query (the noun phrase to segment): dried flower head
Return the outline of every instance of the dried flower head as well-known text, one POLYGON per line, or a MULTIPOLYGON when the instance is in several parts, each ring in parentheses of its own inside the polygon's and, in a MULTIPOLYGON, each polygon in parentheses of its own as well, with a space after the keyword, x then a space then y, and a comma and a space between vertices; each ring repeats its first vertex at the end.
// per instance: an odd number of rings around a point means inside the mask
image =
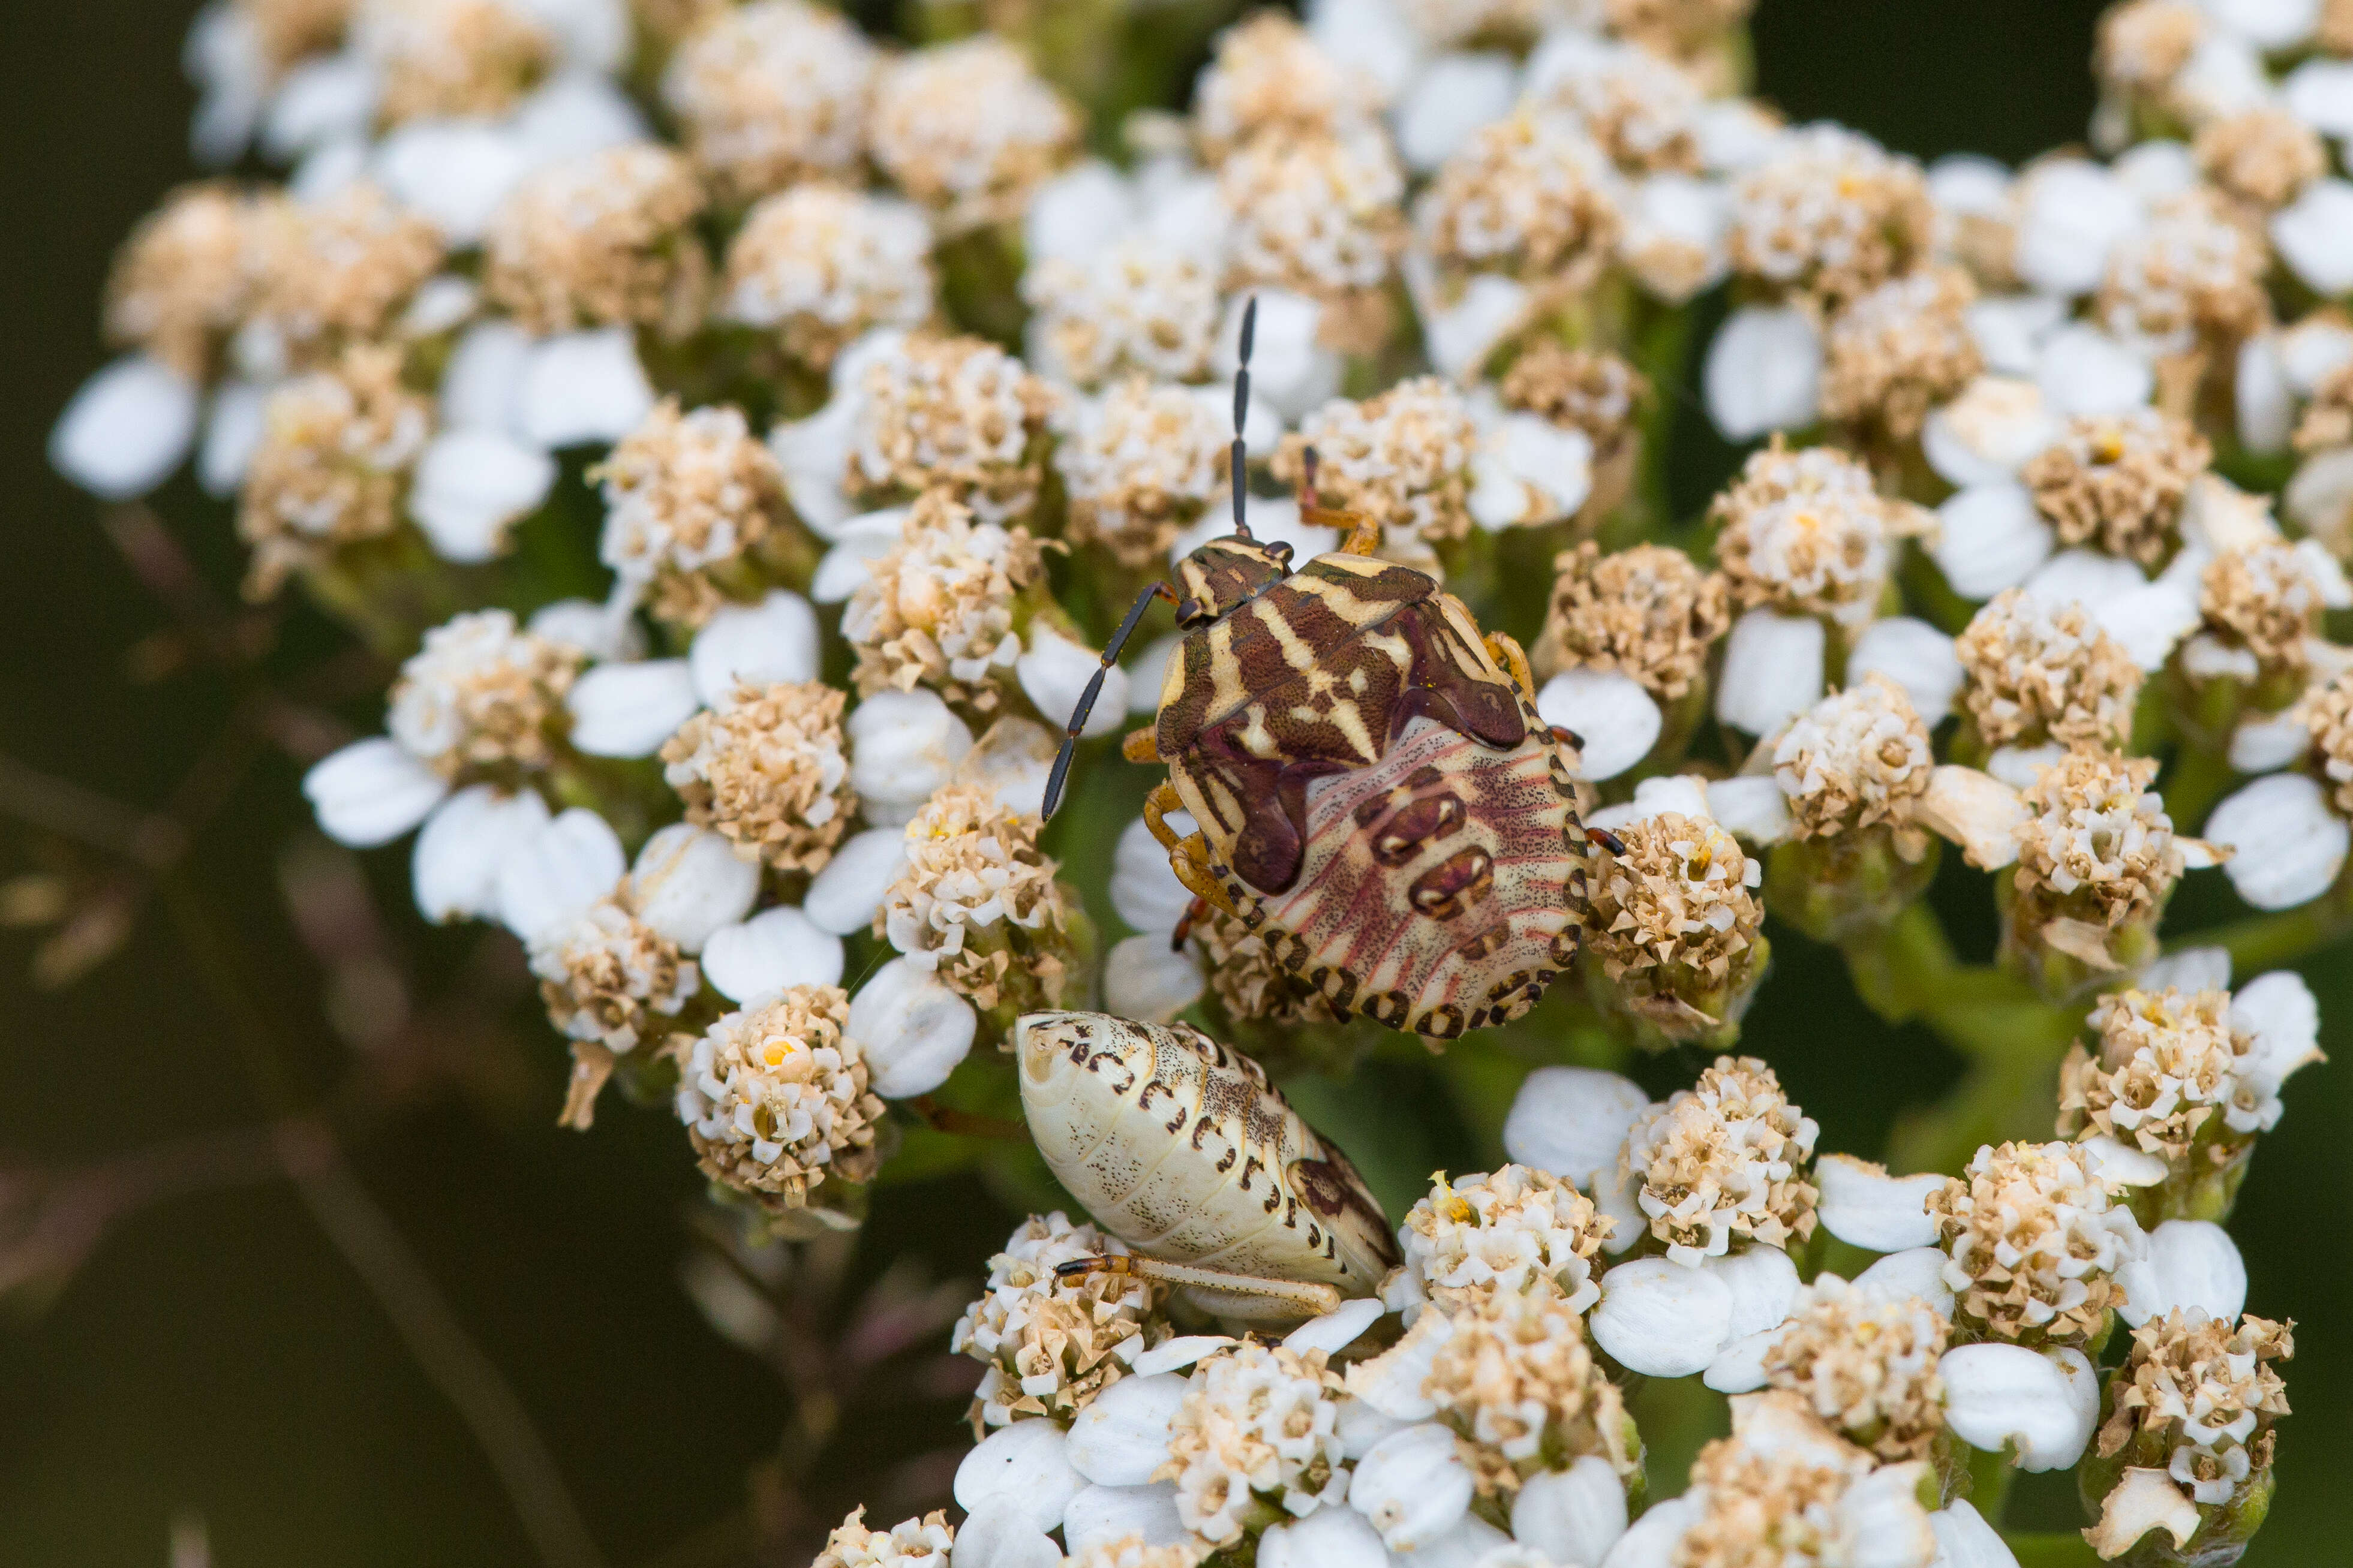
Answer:
POLYGON ((1832 124, 1818 123, 1787 132, 1769 157, 1738 181, 1728 245, 1734 268, 1765 284, 1816 299, 1831 307, 1859 297, 1892 278, 1908 271, 1929 252, 1935 216, 1921 171, 1910 159, 1894 155, 1866 136, 1832 124))
POLYGON ((1386 139, 1377 129, 1367 128, 1337 136, 1263 136, 1237 150, 1219 167, 1219 189, 1230 223, 1227 242, 1228 286, 1239 289, 1257 285, 1286 288, 1329 301, 1381 286, 1404 239, 1404 226, 1398 211, 1404 191, 1404 176, 1386 139))
POLYGON ((1448 159, 1416 209, 1417 228, 1440 264, 1460 269, 1504 272, 1533 286, 1567 292, 1585 289, 1597 279, 1614 256, 1623 226, 1609 163, 1579 122, 1566 114, 1523 111, 1481 128, 1464 147, 1448 159))
POLYGON ((1288 1026, 1334 1023, 1336 1017, 1324 993, 1292 973, 1275 959, 1263 934, 1234 917, 1214 910, 1207 920, 1194 921, 1191 941, 1208 967, 1210 991, 1229 1020, 1260 1020, 1288 1026))
POLYGON ((1441 1415, 1467 1442, 1474 1479, 1482 1494, 1510 1496, 1529 1475, 1567 1467, 1587 1455, 1604 1458, 1621 1477, 1630 1475, 1639 1465, 1639 1449, 1620 1390, 1604 1373, 1587 1345, 1580 1319, 1567 1302, 1550 1294, 1496 1293, 1483 1297, 1451 1315, 1451 1331, 1437 1352, 1425 1388, 1441 1415))
POLYGON ((2243 222, 2211 192, 2194 191, 2162 203, 2147 224, 2117 244, 2094 305, 2094 314, 2110 334, 2153 355, 2182 353, 2203 342, 2230 348, 2263 326, 2271 313, 2263 279, 2271 265, 2270 247, 2261 233, 2243 222))
POLYGON ((2353 5, 2345 0, 2322 0, 2313 38, 2316 47, 2326 53, 2342 58, 2353 54, 2353 5))
POLYGON ((950 700, 985 713, 997 706, 997 681, 1021 652, 1021 639, 1014 629, 1015 596, 1042 574, 1040 547, 1023 528, 973 522, 971 512, 939 491, 927 491, 911 510, 902 542, 871 567, 868 579, 853 593, 842 617, 842 632, 858 654, 853 680, 860 695, 930 685, 950 700))
POLYGON ((2251 652, 2264 669, 2300 671, 2308 664, 2307 641, 2317 632, 2324 605, 2321 584, 2305 552, 2317 547, 2274 541, 2221 552, 2200 574, 2200 612, 2207 630, 2229 645, 2251 652))
POLYGON ((2184 858, 2159 796, 2148 790, 2158 767, 2155 761, 2079 747, 2042 772, 2022 794, 2031 815, 2018 829, 2017 886, 2021 895, 2039 889, 2092 914, 2110 930, 2137 916, 2155 919, 2184 868, 2184 858))
POLYGON ((2328 683, 2308 690, 2292 711, 2305 724, 2311 740, 2311 757, 2329 784, 2333 802, 2339 812, 2353 817, 2353 672, 2341 673, 2328 683))
POLYGON ((1908 825, 1913 806, 1926 792, 1935 763, 1929 731, 1901 686, 1875 672, 1845 691, 1829 696, 1794 721, 1777 743, 1773 754, 1775 774, 1788 803, 1794 833, 1799 837, 1829 837, 1887 823, 1903 831, 1908 825))
POLYGON ((527 177, 501 202, 484 239, 486 295, 528 331, 541 334, 621 324, 653 327, 679 336, 700 325, 711 266, 692 223, 704 208, 705 195, 691 164, 680 154, 659 144, 634 142, 552 165, 527 177))
POLYGON ((1589 25, 1591 8, 1580 0, 1408 0, 1399 7, 1411 29, 1432 51, 1481 45, 1519 51, 1559 24, 1589 25))
POLYGON ((2353 444, 2353 359, 2328 371, 2316 384, 2295 429, 2292 439, 2294 449, 2302 454, 2353 444))
POLYGON ((2269 1363, 2294 1357, 2293 1325, 2248 1315, 2233 1325, 2197 1309, 2175 1310, 2136 1329, 2126 1365, 2112 1384, 2112 1411, 2098 1434, 2098 1451, 2110 1458, 2129 1447, 2149 1449, 2196 1503, 2225 1504, 2253 1471, 2269 1467, 2274 1445, 2273 1423, 2289 1413, 2283 1379, 2269 1363))
POLYGON ((1468 406, 1452 385, 1438 376, 1405 380, 1363 402, 1336 399, 1306 416, 1297 433, 1284 437, 1272 458, 1271 470, 1284 483, 1303 484, 1307 447, 1317 453, 1316 480, 1322 503, 1371 515, 1387 529, 1430 541, 1461 537, 1472 524, 1467 505, 1479 436, 1468 406))
POLYGON ((1198 79, 1193 98, 1193 121, 1204 159, 1213 164, 1237 146, 1260 134, 1332 134, 1363 124, 1379 113, 1386 99, 1379 83, 1361 68, 1335 59, 1292 16, 1267 10, 1252 16, 1219 35, 1213 58, 1198 79))
POLYGON ((1337 1427, 1341 1385, 1338 1377, 1324 1370, 1324 1352, 1300 1352, 1248 1341, 1198 1365, 1172 1425, 1168 1458, 1154 1478, 1176 1482, 1177 1515, 1187 1529, 1213 1545, 1232 1545, 1243 1540, 1245 1522, 1260 1498, 1302 1518, 1320 1506, 1342 1504, 1350 1479, 1337 1427))
POLYGON ((1745 22, 1754 8, 1755 0, 1604 0, 1600 10, 1611 34, 1672 59, 1692 60, 1720 42, 1727 32, 1745 22))
POLYGON ((1947 1258, 1943 1279, 1957 1295, 1955 1325, 1968 1338, 2010 1340, 2031 1346, 2081 1344, 2101 1331, 2106 1313, 2126 1300, 2116 1272, 2144 1251, 2147 1238, 2116 1189, 2093 1173, 2089 1154, 2072 1143, 2008 1143, 1980 1149, 1963 1174, 1926 1198, 1927 1212, 1936 1220, 1947 1258))
POLYGON ((786 355, 813 370, 828 370, 842 348, 876 328, 916 328, 931 316, 935 292, 929 224, 918 210, 903 203, 820 182, 809 181, 754 205, 727 249, 716 310, 722 319, 774 332, 786 355))
POLYGON ((1637 432, 1637 423, 1652 394, 1649 380, 1620 355, 1604 350, 1567 348, 1548 339, 1531 345, 1514 361, 1497 388, 1505 407, 1535 414, 1558 427, 1581 431, 1589 437, 1598 458, 1606 458, 1637 432))
POLYGON ((250 316, 270 333, 290 364, 299 368, 331 363, 345 345, 380 339, 413 294, 441 266, 446 247, 432 224, 402 206, 377 186, 362 180, 317 203, 276 198, 264 204, 254 221, 259 278, 250 316))
POLYGON ((1950 1335, 1950 1323, 1917 1296, 1894 1301, 1852 1288, 1836 1275, 1823 1273, 1803 1293, 1781 1334, 1764 1353, 1764 1368, 1769 1386, 1799 1395, 1819 1419, 1887 1463, 1926 1458, 1943 1422, 1943 1386, 1936 1369, 1950 1335))
POLYGON ((864 1506, 860 1505, 829 1533, 824 1548, 811 1564, 811 1568, 946 1568, 955 1535, 943 1510, 935 1510, 921 1518, 903 1521, 885 1531, 870 1529, 863 1524, 864 1506))
POLYGON ((847 479, 850 489, 873 500, 938 490, 994 523, 1025 511, 1033 503, 1044 467, 1044 437, 1057 395, 1017 359, 978 337, 919 334, 867 367, 847 479))
POLYGON ((1020 216, 1036 187, 1069 157, 1077 145, 1081 130, 1077 117, 1055 89, 1034 73, 1019 49, 1001 37, 986 35, 920 49, 884 67, 875 79, 870 134, 876 163, 909 196, 933 210, 948 234, 1020 216))
POLYGON ((877 912, 875 930, 918 967, 936 970, 942 980, 985 1008, 994 1007, 1016 964, 1050 997, 1059 994, 1065 965, 1050 943, 1069 925, 1070 910, 1057 875, 1060 866, 1037 849, 1039 817, 1005 806, 983 785, 952 784, 936 792, 905 828, 907 864, 877 912), (1017 954, 1015 932, 1028 933, 1017 954))
POLYGON ((987 1364, 970 1415, 976 1435, 1016 1420, 1043 1416, 1066 1422, 1127 1371, 1127 1363, 1146 1343, 1148 1331, 1166 1332, 1154 1317, 1157 1287, 1139 1277, 1101 1270, 1063 1279, 1054 1272, 1059 1265, 1093 1257, 1125 1255, 1126 1246, 1087 1223, 1073 1225, 1059 1211, 1044 1216, 1031 1215, 991 1260, 984 1293, 967 1308, 952 1331, 951 1349, 987 1364))
POLYGON ((1713 822, 1666 812, 1629 824, 1617 834, 1625 853, 1606 852, 1593 881, 1583 940, 1614 982, 1651 971, 1683 970, 1721 982, 1756 942, 1763 912, 1752 890, 1762 870, 1743 854, 1735 837, 1713 822))
POLYGON ((1967 273, 1954 267, 1921 269, 1883 284, 1852 300, 1831 319, 1824 335, 1821 406, 1826 418, 1868 428, 1893 441, 1905 443, 1918 435, 1928 411, 1957 395, 1984 369, 1984 361, 1965 316, 1977 293, 1967 273))
POLYGON ((1592 1266, 1613 1223, 1568 1182, 1516 1163, 1493 1173, 1451 1182, 1440 1172, 1428 1195, 1417 1201, 1398 1229, 1405 1259, 1401 1283, 1408 1300, 1435 1302, 1444 1311, 1472 1305, 1496 1294, 1534 1294, 1564 1302, 1569 1313, 1581 1313, 1599 1299, 1592 1266))
POLYGON ((2070 419, 2061 440, 2029 461, 2021 474, 2042 513, 2051 520, 2063 543, 2094 547, 2148 567, 2161 563, 2175 550, 2181 505, 2192 482, 2209 468, 2211 446, 2187 422, 2150 408, 2107 416, 2079 416, 2070 419))
POLYGON ((1637 43, 1595 51, 1544 84, 1537 98, 1542 108, 1572 116, 1620 172, 1634 176, 1665 173, 1695 174, 1702 168, 1701 114, 1705 97, 1696 78, 1679 64, 1637 43))
POLYGON ((858 806, 849 784, 841 721, 847 693, 815 681, 740 689, 733 706, 721 711, 702 710, 691 717, 661 748, 665 780, 680 794, 689 822, 721 832, 748 858, 755 857, 781 871, 816 872, 825 868, 858 806))
POLYGON ((814 177, 853 177, 863 151, 870 88, 876 69, 877 53, 853 23, 838 12, 797 0, 757 0, 720 13, 687 37, 671 57, 661 81, 662 99, 678 121, 686 147, 721 200, 739 205, 814 177))
POLYGON ((743 413, 730 404, 681 412, 676 398, 665 399, 588 474, 602 489, 607 512, 598 552, 621 580, 645 595, 657 616, 688 625, 701 625, 721 605, 724 597, 715 580, 785 521, 783 473, 765 446, 752 435, 743 413))
POLYGON ((1991 747, 2046 742, 2120 747, 2126 742, 2142 681, 2141 671, 2125 648, 2098 626, 2080 603, 2055 607, 2019 588, 2004 592, 1978 611, 1954 645, 1965 678, 1962 703, 1983 742, 1991 747))
POLYGON ((506 0, 362 0, 354 18, 353 43, 374 68, 378 80, 377 118, 386 126, 421 119, 499 116, 507 112, 553 68, 558 43, 551 29, 527 6, 506 0))
POLYGON ((764 1003, 723 1016, 681 1051, 676 1107, 706 1178, 778 1208, 807 1207, 816 1188, 829 1176, 851 1183, 869 1180, 879 1163, 875 1127, 885 1108, 870 1089, 868 1069, 859 1046, 841 1033, 849 1014, 849 994, 832 985, 795 985, 764 1003))
POLYGON ((1164 565, 1178 533, 1197 521, 1221 487, 1228 460, 1228 429, 1215 404, 1192 389, 1130 376, 1095 398, 1071 400, 1055 420, 1061 437, 1053 457, 1069 500, 1067 536, 1074 544, 1100 541, 1127 568, 1164 565))
POLYGON ((1145 236, 1133 236, 1099 248, 1084 264, 1052 258, 1033 266, 1023 279, 1022 295, 1034 312, 1030 328, 1031 354, 1043 370, 1083 388, 1099 387, 1121 374, 1141 374, 1159 380, 1198 381, 1209 373, 1219 321, 1218 280, 1215 269, 1187 249, 1166 246, 1145 236))
POLYGON ((208 379, 223 344, 242 321, 257 288, 256 237, 261 209, 253 199, 227 183, 212 182, 181 187, 140 223, 119 250, 107 286, 104 331, 111 344, 143 349, 199 384, 208 379))
POLYGON ((268 599, 293 572, 322 564, 341 546, 388 534, 400 525, 399 507, 410 468, 430 433, 432 405, 401 383, 401 354, 396 349, 357 347, 348 351, 333 367, 290 381, 272 394, 266 405, 261 436, 246 472, 237 515, 237 535, 252 551, 244 588, 249 598, 268 599))
POLYGON ((531 971, 541 982, 541 994, 552 1023, 573 1045, 573 1078, 561 1120, 564 1125, 583 1129, 591 1123, 595 1100, 613 1070, 614 1059, 661 1030, 659 1018, 676 1016, 702 988, 698 964, 682 957, 674 942, 640 922, 619 893, 599 900, 575 920, 533 938, 529 952, 531 971))
POLYGON ((1714 551, 1736 605, 1831 616, 1846 621, 1866 620, 1873 614, 1891 565, 1894 537, 1915 526, 1906 510, 1878 496, 1869 470, 1852 458, 1823 447, 1789 450, 1778 442, 1748 458, 1740 477, 1712 506, 1710 516, 1719 525, 1714 551))
POLYGON ((1535 656, 1536 671, 1546 678, 1561 669, 1581 668, 1625 674, 1641 683, 1662 702, 1683 697, 1704 671, 1710 650, 1730 626, 1729 587, 1722 574, 1704 570, 1679 550, 1647 543, 1604 555, 1596 542, 1588 542, 1555 559, 1556 580, 1535 656))
POLYGON ((272 79, 308 56, 332 51, 343 38, 357 0, 230 0, 234 13, 250 26, 262 61, 272 79))
POLYGON ((1819 1191, 1804 1173, 1818 1135, 1818 1125, 1788 1100, 1772 1070, 1757 1058, 1719 1057, 1691 1089, 1680 1091, 1634 1120, 1619 1159, 1619 1179, 1631 1187, 1651 1231, 1675 1261, 1696 1265, 1704 1257, 1725 1255, 1734 1240, 1782 1247, 1812 1235, 1819 1191))
POLYGON ((569 719, 564 700, 586 658, 580 651, 519 628, 511 611, 491 608, 460 615, 425 634, 420 650, 405 662, 388 698, 386 730, 405 749, 450 779, 491 770, 537 769, 549 763, 569 719))
POLYGON ((2108 9, 2098 21, 2094 67, 2101 83, 2134 95, 2163 100, 2206 37, 2207 26, 2200 7, 2190 0, 2127 0, 2108 9))
POLYGON ((1070 1560, 1072 1568, 1193 1568, 1201 1559, 1201 1548, 1187 1541, 1158 1546, 1150 1545, 1144 1536, 1133 1533, 1113 1539, 1098 1539, 1077 1552, 1070 1560))
POLYGON ((1856 1568, 1862 1564, 1926 1563, 1936 1543, 1916 1494, 1930 1469, 1921 1461, 1883 1465, 1820 1424, 1796 1394, 1775 1390, 1734 1400, 1734 1436, 1707 1443, 1694 1462, 1685 1497, 1692 1521, 1662 1561, 1675 1568, 1856 1568))
POLYGON ((2258 104, 2209 123, 2199 131, 2193 149, 2201 173, 2223 194, 2259 211, 2269 212, 2289 205, 2306 186, 2327 173, 2330 160, 2318 132, 2284 108, 2271 104, 2258 104))
POLYGON ((2063 1136, 2080 1137, 2087 1131, 2126 1142, 2177 1163, 2186 1160, 2203 1131, 2210 1158, 2218 1164, 2231 1158, 2229 1145, 2275 1124, 2281 1110, 2276 1083, 2253 1071, 2253 1037, 2232 1025, 2229 995, 2218 990, 2189 993, 2168 988, 2154 993, 2135 989, 2104 996, 2090 1021, 2100 1036, 2096 1056, 2075 1045, 2062 1068, 2059 1127, 2063 1136))

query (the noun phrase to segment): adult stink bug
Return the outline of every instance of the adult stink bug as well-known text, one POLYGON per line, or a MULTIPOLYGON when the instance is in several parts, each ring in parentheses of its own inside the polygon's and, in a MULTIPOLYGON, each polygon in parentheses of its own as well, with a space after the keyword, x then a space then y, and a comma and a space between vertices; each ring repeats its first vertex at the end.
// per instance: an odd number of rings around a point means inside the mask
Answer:
MULTIPOLYGON (((1243 516, 1243 438, 1254 303, 1244 313, 1235 397, 1234 531, 1196 549, 1176 569, 1180 589, 1157 583, 1140 595, 1102 657, 1108 669, 1154 597, 1174 600, 1184 643, 1169 662, 1155 726, 1128 736, 1127 758, 1166 763, 1170 776, 1145 803, 1145 819, 1189 890, 1261 933, 1278 962, 1318 989, 1342 1018, 1361 1011, 1389 1026, 1441 1040, 1524 1014, 1574 957, 1588 847, 1573 793, 1576 739, 1540 720, 1526 657, 1509 637, 1482 633, 1466 607, 1422 571, 1377 559, 1377 523, 1315 504, 1310 451, 1302 513, 1348 534, 1343 548, 1292 571, 1288 544, 1255 541, 1243 516), (1200 827, 1182 837, 1166 818, 1181 806, 1200 827)), ((1050 816, 1102 679, 1100 671, 1079 702, 1045 792, 1050 816)))
POLYGON ((1294 1321, 1337 1309, 1343 1300, 1371 1295, 1399 1257, 1390 1226, 1351 1163, 1297 1115, 1257 1063, 1184 1025, 1159 1026, 1090 1013, 1051 1012, 1020 1017, 1013 1031, 1021 1097, 1033 1138, 1055 1175, 1105 1230, 1136 1250, 1065 1265, 1067 1272, 1111 1269, 1162 1279, 1220 1319, 1244 1323, 1294 1321))

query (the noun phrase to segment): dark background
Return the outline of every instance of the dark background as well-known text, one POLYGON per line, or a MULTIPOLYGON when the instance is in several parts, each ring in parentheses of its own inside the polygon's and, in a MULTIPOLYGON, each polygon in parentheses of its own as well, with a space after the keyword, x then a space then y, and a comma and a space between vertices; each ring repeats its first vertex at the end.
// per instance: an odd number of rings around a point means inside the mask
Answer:
MULTIPOLYGON (((174 1518, 202 1518, 220 1564, 457 1567, 530 1563, 535 1554, 481 1448, 401 1341, 385 1310, 293 1187, 235 1143, 209 1164, 179 1138, 203 1129, 244 1128, 358 1078, 352 1166, 452 1320, 499 1369, 541 1436, 604 1559, 617 1565, 740 1562, 765 1505, 754 1475, 793 1416, 777 1373, 713 1332, 678 1284, 697 1183, 669 1117, 614 1107, 588 1139, 555 1131, 560 1053, 532 1021, 511 961, 396 915, 376 937, 332 907, 342 861, 311 866, 311 935, 348 958, 332 997, 357 1054, 327 1026, 319 973, 281 900, 280 844, 301 813, 293 762, 264 746, 232 797, 111 958, 63 991, 27 982, 42 931, 0 933, 0 1278, 12 1310, 0 1327, 0 1568, 163 1563, 174 1518), (475 985, 400 1031, 383 961, 475 985), (245 1025, 192 961, 188 935, 257 1012, 245 1025)), ((132 223, 190 170, 184 152, 190 96, 177 70, 187 0, 0 0, 7 72, 0 98, 0 754, 141 810, 163 805, 253 689, 249 676, 128 679, 170 662, 172 620, 41 455, 53 416, 99 359, 94 321, 109 255, 132 223)), ((2081 136, 2089 110, 2089 0, 1767 0, 1755 29, 1762 92, 1797 118, 1836 117, 1922 158, 1968 149, 2014 161, 2081 136)), ((2263 1142, 2234 1226, 2253 1274, 2252 1308, 2300 1321, 2274 1518, 2249 1561, 2264 1566, 2342 1561, 2353 1439, 2348 1369, 2348 1075, 2338 1066, 2299 1078, 2281 1131, 2263 1142)), ((1788 938, 1746 1044, 1778 1064, 1831 1148, 1873 1148, 1892 1110, 1948 1078, 1953 1065, 1931 1042, 1873 1026, 1827 963, 1788 938)), ((924 1480, 890 1466, 948 1436, 957 1400, 935 1388, 929 1404, 850 1411, 850 1437, 819 1467, 823 1506, 924 1480)), ((861 1279, 912 1226, 925 1228, 934 1268, 971 1279, 1008 1224, 974 1186, 935 1183, 887 1194, 861 1279)), ((56 872, 87 896, 109 863, 0 819, 0 877, 56 872)), ((106 808, 0 766, 0 801, 105 838, 106 808)), ((332 654, 332 636, 298 616, 264 668, 296 671, 332 654)), ((2340 1046, 2353 1005, 2340 962, 2311 971, 2340 1046)), ((234 553, 216 526, 186 542, 216 583, 234 582, 234 553)), ((368 860, 382 910, 406 910, 404 857, 368 860)), ((1703 494, 1717 456, 1694 446, 1686 481, 1703 494)), ((2031 1504, 2061 1523, 2047 1487, 2031 1504)), ((373 727, 365 700, 343 711, 373 727)))

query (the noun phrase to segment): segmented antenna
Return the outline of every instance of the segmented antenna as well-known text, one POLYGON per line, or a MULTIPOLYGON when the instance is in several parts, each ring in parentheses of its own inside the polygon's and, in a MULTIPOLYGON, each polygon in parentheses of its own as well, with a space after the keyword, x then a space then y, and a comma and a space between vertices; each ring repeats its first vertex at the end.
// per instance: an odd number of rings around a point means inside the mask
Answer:
POLYGON ((1246 520, 1246 446, 1244 435, 1250 398, 1250 367, 1254 343, 1256 297, 1248 300, 1240 325, 1238 364, 1233 393, 1233 436, 1229 459, 1229 481, 1234 534, 1247 541, 1253 537, 1246 520))

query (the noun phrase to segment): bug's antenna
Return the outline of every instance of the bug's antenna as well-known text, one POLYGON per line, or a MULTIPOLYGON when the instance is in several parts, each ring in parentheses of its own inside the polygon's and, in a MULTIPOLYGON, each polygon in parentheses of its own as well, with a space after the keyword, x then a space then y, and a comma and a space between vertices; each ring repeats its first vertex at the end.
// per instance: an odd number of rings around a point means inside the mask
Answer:
POLYGON ((1041 810, 1041 820, 1050 819, 1059 805, 1077 744, 1100 693, 1106 673, 1114 666, 1124 647, 1154 598, 1176 599, 1176 593, 1164 583, 1155 583, 1142 591, 1103 652, 1099 667, 1091 679, 1074 710, 1047 782, 1041 810))
POLYGON ((1234 534, 1245 540, 1253 538, 1246 520, 1246 444, 1243 437, 1250 398, 1250 368, 1254 341, 1256 299, 1253 294, 1246 303, 1240 331, 1238 367, 1234 384, 1233 422, 1234 435, 1230 449, 1229 474, 1234 534))
POLYGON ((1302 500, 1303 511, 1321 510, 1317 491, 1316 475, 1319 458, 1315 447, 1311 444, 1303 448, 1302 456, 1302 500))

